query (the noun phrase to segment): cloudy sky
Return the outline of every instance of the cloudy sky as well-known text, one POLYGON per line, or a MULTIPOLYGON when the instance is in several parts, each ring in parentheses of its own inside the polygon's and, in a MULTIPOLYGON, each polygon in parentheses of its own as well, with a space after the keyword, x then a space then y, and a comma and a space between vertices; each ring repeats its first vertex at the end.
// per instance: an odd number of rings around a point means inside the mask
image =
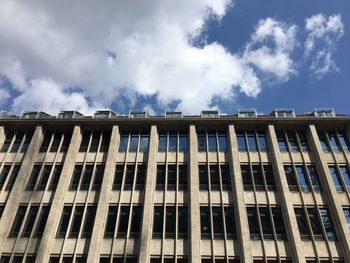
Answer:
POLYGON ((269 0, 112 0, 96 1, 92 0, 58 1, 36 0, 0 0, 0 109, 18 113, 25 110, 42 110, 52 114, 65 109, 74 109, 87 114, 97 109, 110 108, 119 113, 125 114, 130 109, 147 109, 151 112, 162 113, 166 109, 178 109, 191 114, 199 113, 201 109, 217 108, 224 113, 233 113, 238 108, 257 108, 258 112, 268 113, 275 108, 295 108, 298 113, 304 113, 316 107, 333 107, 338 113, 349 113, 350 84, 350 1, 346 0, 295 0, 291 1, 269 0))

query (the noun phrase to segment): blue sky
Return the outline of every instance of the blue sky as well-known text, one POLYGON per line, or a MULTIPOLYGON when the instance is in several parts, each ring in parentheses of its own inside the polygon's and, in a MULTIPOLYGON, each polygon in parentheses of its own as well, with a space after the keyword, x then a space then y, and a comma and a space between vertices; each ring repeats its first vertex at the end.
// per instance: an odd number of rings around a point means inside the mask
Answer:
POLYGON ((18 113, 24 110, 41 110, 54 114, 61 110, 75 109, 89 115, 96 109, 109 108, 118 113, 126 114, 129 109, 147 109, 153 113, 163 113, 165 109, 178 109, 190 114, 197 114, 201 109, 216 108, 225 113, 233 113, 238 108, 255 108, 262 113, 269 113, 275 108, 294 108, 298 114, 311 111, 316 107, 332 107, 339 113, 350 113, 348 106, 350 73, 349 58, 350 39, 348 29, 350 22, 350 1, 342 0, 323 1, 233 0, 180 0, 176 1, 150 0, 112 1, 108 2, 92 1, 87 4, 82 0, 52 3, 42 0, 29 4, 19 0, 1 0, 0 5, 0 105, 2 109, 18 113))

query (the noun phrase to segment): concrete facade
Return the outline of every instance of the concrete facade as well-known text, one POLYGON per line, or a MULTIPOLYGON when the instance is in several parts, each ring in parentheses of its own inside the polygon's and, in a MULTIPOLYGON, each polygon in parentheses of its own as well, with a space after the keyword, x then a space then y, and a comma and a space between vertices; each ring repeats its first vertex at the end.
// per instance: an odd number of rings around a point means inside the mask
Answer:
POLYGON ((207 118, 192 116, 179 118, 151 117, 133 118, 19 119, 0 119, 0 262, 70 262, 177 263, 290 262, 350 262, 350 117, 328 117, 302 116, 280 118, 272 116, 240 118, 236 117, 207 118))

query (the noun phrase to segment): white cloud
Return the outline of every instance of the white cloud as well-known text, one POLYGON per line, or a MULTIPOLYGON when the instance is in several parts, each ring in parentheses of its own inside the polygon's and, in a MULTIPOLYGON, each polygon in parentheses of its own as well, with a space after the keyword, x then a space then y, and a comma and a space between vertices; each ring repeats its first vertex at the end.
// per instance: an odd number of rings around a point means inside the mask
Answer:
POLYGON ((296 37, 297 28, 296 25, 288 25, 285 23, 269 18, 259 21, 256 30, 252 36, 252 40, 247 46, 244 53, 244 58, 247 62, 252 64, 263 72, 272 74, 276 76, 279 81, 287 81, 291 75, 296 74, 294 62, 291 57, 291 55, 297 44, 296 37), (272 42, 272 45, 267 45, 267 43, 272 42))
POLYGON ((243 54, 231 53, 219 43, 208 43, 198 47, 192 43, 201 36, 209 19, 221 19, 233 4, 231 0, 160 0, 124 1, 120 0, 90 1, 0 0, 0 75, 6 77, 12 84, 13 94, 20 94, 11 98, 7 97, 14 111, 20 111, 24 109, 39 109, 54 113, 64 108, 76 109, 85 113, 90 112, 96 107, 107 108, 112 105, 121 105, 126 102, 121 97, 129 98, 130 107, 134 106, 140 96, 148 97, 155 96, 159 106, 166 108, 175 101, 179 102, 178 108, 193 113, 211 106, 212 99, 216 97, 226 100, 233 101, 238 91, 255 98, 261 91, 265 76, 281 81, 285 81, 297 72, 291 56, 296 44, 296 27, 270 18, 260 21, 249 43, 245 46, 243 54))
POLYGON ((307 38, 305 44, 305 56, 311 59, 311 70, 318 78, 322 78, 325 74, 331 71, 339 71, 332 57, 337 43, 344 34, 344 26, 341 20, 341 15, 339 14, 326 17, 324 14, 318 14, 306 19, 305 22, 305 29, 307 33, 307 38))

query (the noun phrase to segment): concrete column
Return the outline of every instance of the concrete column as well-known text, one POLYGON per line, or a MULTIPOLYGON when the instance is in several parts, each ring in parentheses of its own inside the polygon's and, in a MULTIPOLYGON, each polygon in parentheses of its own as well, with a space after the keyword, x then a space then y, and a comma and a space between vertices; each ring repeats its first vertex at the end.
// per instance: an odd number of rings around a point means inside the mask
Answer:
POLYGON ((42 236, 39 248, 37 255, 36 262, 48 262, 52 243, 55 237, 59 222, 61 217, 64 204, 64 198, 69 186, 75 163, 76 156, 79 150, 80 144, 82 139, 80 126, 75 126, 72 135, 70 144, 67 152, 65 158, 59 182, 56 190, 54 194, 53 200, 43 236, 42 236))
POLYGON ((43 138, 42 126, 37 126, 34 133, 30 144, 21 164, 21 166, 17 176, 17 178, 9 195, 2 217, 0 221, 0 252, 2 252, 3 244, 6 238, 14 219, 16 215, 17 209, 21 200, 22 194, 24 192, 28 177, 33 167, 36 155, 38 152, 42 142, 43 138))
POLYGON ((325 195, 327 198, 327 202, 331 216, 334 226, 337 231, 337 236, 341 242, 343 247, 344 261, 346 262, 350 262, 350 238, 349 231, 342 207, 342 202, 338 198, 339 194, 334 186, 334 183, 328 167, 327 159, 325 158, 316 129, 314 125, 310 125, 308 129, 310 140, 311 148, 315 158, 316 164, 320 169, 317 170, 321 172, 320 177, 321 181, 325 195))
POLYGON ((140 244, 139 263, 148 263, 150 258, 150 246, 152 238, 153 209, 154 203, 154 195, 156 176, 157 159, 158 141, 157 127, 152 125, 151 130, 148 157, 146 182, 145 188, 143 210, 143 216, 141 230, 140 244))
POLYGON ((291 246, 293 255, 293 262, 305 262, 305 257, 300 236, 299 231, 295 231, 299 228, 298 227, 294 210, 293 203, 291 202, 292 196, 289 189, 287 180, 285 174, 283 164, 283 159, 280 152, 274 127, 273 125, 269 125, 267 132, 267 140, 268 144, 273 167, 276 174, 276 183, 278 187, 278 194, 280 195, 281 207, 282 211, 289 243, 291 246))
POLYGON ((200 241, 201 243, 200 220, 200 216, 199 185, 199 181, 198 162, 197 158, 198 150, 198 144, 197 139, 196 128, 194 125, 190 125, 189 138, 189 201, 190 216, 189 225, 189 240, 190 250, 189 248, 190 256, 189 254, 190 263, 197 263, 201 262, 200 241))
POLYGON ((0 150, 1 148, 2 147, 4 142, 5 142, 6 136, 4 126, 0 126, 0 150))
POLYGON ((248 263, 252 263, 253 261, 252 253, 250 243, 250 237, 246 206, 244 195, 243 179, 241 173, 239 156, 238 147, 237 143, 235 130, 233 125, 229 125, 228 130, 229 156, 230 168, 231 180, 233 183, 233 195, 236 223, 238 228, 237 229, 238 240, 240 244, 241 262, 248 263))
POLYGON ((107 158, 105 165, 105 169, 97 206, 96 214, 88 255, 87 262, 92 263, 99 262, 99 254, 102 238, 103 240, 104 228, 107 217, 107 214, 114 176, 116 164, 119 145, 119 130, 118 126, 113 126, 110 141, 107 158))

